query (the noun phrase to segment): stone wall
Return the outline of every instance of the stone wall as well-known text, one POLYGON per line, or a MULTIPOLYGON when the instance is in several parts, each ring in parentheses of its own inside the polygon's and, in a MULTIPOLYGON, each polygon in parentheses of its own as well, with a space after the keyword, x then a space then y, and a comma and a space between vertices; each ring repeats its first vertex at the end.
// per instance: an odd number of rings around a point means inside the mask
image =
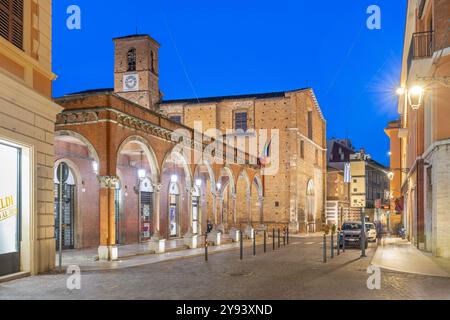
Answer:
MULTIPOLYGON (((311 179, 314 183, 314 213, 319 227, 324 213, 326 173, 326 125, 320 110, 317 106, 311 90, 301 90, 286 93, 282 96, 260 98, 256 97, 238 97, 222 98, 207 103, 179 102, 161 104, 160 109, 166 116, 177 115, 182 115, 183 123, 188 126, 194 126, 194 121, 201 121, 203 132, 209 129, 219 129, 225 134, 227 130, 234 130, 234 113, 244 111, 248 114, 248 129, 266 129, 271 130, 275 129, 279 131, 279 150, 271 150, 271 156, 277 155, 279 159, 279 169, 276 174, 264 176, 264 220, 267 225, 278 224, 288 225, 292 221, 298 222, 303 221, 306 209, 306 188, 311 179), (311 140, 308 136, 308 112, 311 112, 313 128, 311 140)), ((253 221, 255 225, 259 222, 253 221)))

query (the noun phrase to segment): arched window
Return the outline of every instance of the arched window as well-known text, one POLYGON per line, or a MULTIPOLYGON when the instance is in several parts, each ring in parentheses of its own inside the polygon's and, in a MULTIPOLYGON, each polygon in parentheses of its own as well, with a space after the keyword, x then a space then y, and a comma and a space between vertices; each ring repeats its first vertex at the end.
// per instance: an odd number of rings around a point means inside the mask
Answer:
POLYGON ((307 186, 306 212, 307 230, 309 232, 315 232, 316 230, 315 226, 316 222, 316 211, 314 191, 314 184, 313 180, 309 180, 307 186))
POLYGON ((154 62, 154 55, 153 51, 151 51, 150 58, 150 63, 151 71, 153 72, 155 71, 154 62))
POLYGON ((128 71, 136 71, 136 50, 137 49, 133 48, 129 50, 127 55, 128 63, 128 71))
POLYGON ((307 195, 314 195, 314 184, 313 180, 309 180, 308 182, 307 189, 307 195))

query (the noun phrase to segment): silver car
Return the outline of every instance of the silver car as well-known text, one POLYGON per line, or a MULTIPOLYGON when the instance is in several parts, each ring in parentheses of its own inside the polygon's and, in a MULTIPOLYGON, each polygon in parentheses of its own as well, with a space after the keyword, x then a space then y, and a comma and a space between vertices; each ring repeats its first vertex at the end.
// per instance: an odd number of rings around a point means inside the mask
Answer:
MULTIPOLYGON (((353 222, 346 222, 342 225, 342 229, 340 233, 340 239, 339 244, 341 248, 344 244, 344 240, 345 241, 345 245, 346 247, 353 246, 358 246, 359 248, 361 241, 361 234, 362 226, 361 222, 355 222, 351 221, 353 222)), ((368 248, 368 237, 366 232, 365 243, 365 248, 368 248)))
POLYGON ((366 223, 366 232, 368 241, 373 242, 375 242, 377 238, 377 232, 376 227, 374 223, 366 223))

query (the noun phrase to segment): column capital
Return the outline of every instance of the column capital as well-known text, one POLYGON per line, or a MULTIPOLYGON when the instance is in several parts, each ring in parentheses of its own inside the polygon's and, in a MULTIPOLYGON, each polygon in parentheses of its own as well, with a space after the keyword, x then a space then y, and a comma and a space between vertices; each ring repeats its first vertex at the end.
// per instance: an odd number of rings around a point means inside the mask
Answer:
POLYGON ((163 184, 161 183, 157 183, 153 185, 154 188, 156 192, 160 192, 162 189, 163 184))
POLYGON ((116 188, 118 183, 119 183, 119 178, 116 176, 98 176, 98 180, 100 184, 100 188, 106 189, 105 188, 111 189, 115 189, 116 188))

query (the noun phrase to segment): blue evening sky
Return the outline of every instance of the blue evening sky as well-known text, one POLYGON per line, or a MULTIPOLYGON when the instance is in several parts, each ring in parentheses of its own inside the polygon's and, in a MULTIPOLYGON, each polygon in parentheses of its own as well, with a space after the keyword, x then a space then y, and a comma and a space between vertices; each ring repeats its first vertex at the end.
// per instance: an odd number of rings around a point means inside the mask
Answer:
POLYGON ((59 0, 53 2, 53 46, 54 72, 59 76, 54 85, 54 97, 81 90, 113 87, 113 47, 112 38, 137 33, 148 33, 162 45, 160 52, 160 87, 166 99, 215 96, 291 90, 308 86, 314 89, 327 122, 328 137, 350 138, 356 147, 364 147, 378 161, 387 164, 388 139, 383 130, 387 123, 397 117, 395 89, 399 82, 406 6, 406 0, 271 0, 127 0, 59 0), (82 30, 71 31, 66 28, 67 7, 73 3, 81 7, 82 30), (381 7, 382 30, 370 30, 366 28, 367 7, 374 4, 381 7))

